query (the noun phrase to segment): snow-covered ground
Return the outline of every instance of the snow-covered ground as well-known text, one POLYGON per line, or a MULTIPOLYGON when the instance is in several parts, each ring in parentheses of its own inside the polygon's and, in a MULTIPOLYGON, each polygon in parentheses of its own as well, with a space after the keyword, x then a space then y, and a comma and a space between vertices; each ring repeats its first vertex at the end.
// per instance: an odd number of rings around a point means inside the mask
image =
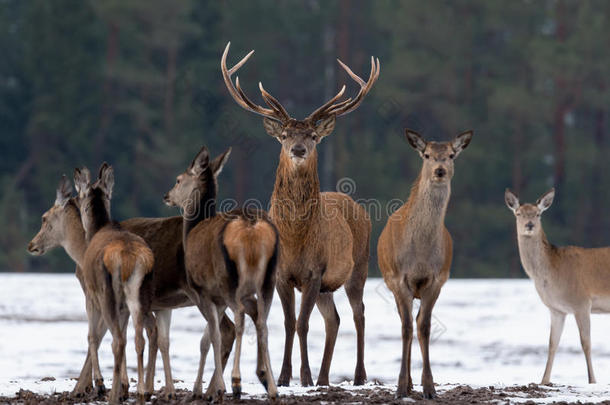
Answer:
MULTIPOLYGON (((497 388, 540 381, 546 360, 549 325, 548 309, 541 303, 530 280, 450 280, 444 288, 434 311, 433 338, 431 349, 432 371, 440 390, 451 388, 455 384, 466 384, 476 387, 493 385, 497 388)), ((20 387, 42 393, 71 390, 86 354, 86 321, 83 294, 74 275, 30 275, 0 274, 0 395, 13 395, 20 387), (55 381, 40 381, 52 376, 55 381)), ((592 315, 593 362, 599 384, 587 385, 587 373, 576 326, 572 316, 568 319, 555 362, 552 379, 556 386, 549 397, 538 401, 593 401, 610 400, 610 316, 592 315)), ((366 307, 366 338, 365 361, 369 381, 377 380, 391 386, 396 384, 401 353, 400 323, 392 296, 380 279, 370 279, 367 283, 364 300, 366 307)), ((196 373, 199 355, 199 342, 205 321, 194 308, 174 310, 171 332, 171 353, 174 378, 182 381, 177 387, 190 389, 196 373)), ((353 378, 356 338, 350 309, 345 293, 341 290, 334 295, 342 321, 331 368, 331 381, 338 384, 353 378)), ((264 393, 255 376, 256 339, 252 323, 247 320, 242 357, 242 377, 245 393, 264 393)), ((269 320, 271 358, 276 379, 281 366, 284 341, 283 313, 276 295, 269 320)), ((315 309, 310 324, 309 340, 310 362, 315 381, 321 360, 324 340, 323 320, 315 309)), ((108 386, 111 378, 112 356, 108 334, 100 348, 100 360, 108 386)), ((420 382, 421 358, 416 342, 413 346, 413 381, 420 382)), ((127 352, 130 377, 135 377, 135 360, 131 327, 127 352)), ((293 354, 293 376, 298 377, 299 363, 297 340, 293 354)), ((157 389, 162 386, 162 364, 160 357, 157 362, 157 389)), ((303 391, 294 378, 292 388, 281 389, 280 394, 303 391)), ((204 380, 212 374, 212 362, 209 356, 204 380)), ((230 390, 230 366, 224 374, 230 390)))

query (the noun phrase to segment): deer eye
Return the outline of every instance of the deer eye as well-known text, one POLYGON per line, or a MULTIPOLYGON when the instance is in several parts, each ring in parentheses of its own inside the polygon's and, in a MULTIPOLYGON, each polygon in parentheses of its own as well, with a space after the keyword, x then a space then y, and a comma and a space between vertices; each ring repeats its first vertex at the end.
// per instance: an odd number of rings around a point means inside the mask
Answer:
POLYGON ((455 153, 454 155, 453 153, 449 155, 449 159, 454 159, 455 155, 455 153))
POLYGON ((182 179, 178 178, 176 180, 176 184, 180 184, 181 180, 182 179))
POLYGON ((312 140, 316 141, 318 138, 319 137, 315 134, 312 134, 312 140))
POLYGON ((427 159, 429 159, 430 155, 428 154, 424 154, 424 158, 427 159))

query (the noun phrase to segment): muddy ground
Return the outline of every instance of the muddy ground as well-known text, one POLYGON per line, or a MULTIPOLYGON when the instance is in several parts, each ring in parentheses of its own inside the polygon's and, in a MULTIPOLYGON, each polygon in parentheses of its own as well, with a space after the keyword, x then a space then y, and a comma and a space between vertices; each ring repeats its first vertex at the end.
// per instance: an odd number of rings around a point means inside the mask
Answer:
MULTIPOLYGON (((536 384, 498 388, 492 386, 480 388, 472 388, 468 386, 459 386, 445 390, 438 386, 439 395, 435 400, 424 400, 420 392, 415 392, 406 400, 396 400, 394 390, 382 385, 374 388, 352 389, 347 390, 340 387, 321 387, 304 394, 281 396, 277 404, 330 404, 341 403, 400 404, 411 403, 434 404, 458 404, 494 403, 511 404, 516 403, 529 404, 553 394, 554 388, 550 387, 541 387, 536 384), (521 399, 516 402, 515 398, 521 399)), ((58 393, 51 395, 41 395, 25 390, 21 390, 13 397, 0 397, 0 403, 21 404, 55 404, 100 403, 104 402, 104 398, 85 398, 77 399, 70 397, 68 392, 58 393)), ((153 404, 181 404, 185 403, 208 404, 202 400, 193 401, 190 392, 186 390, 178 390, 177 399, 170 401, 162 400, 160 391, 154 394, 148 403, 153 404)), ((231 395, 227 393, 222 404, 258 404, 269 403, 265 397, 234 400, 231 395)), ((136 403, 136 399, 133 395, 126 403, 136 403)), ((549 402, 555 404, 569 404, 566 402, 549 402)), ((575 402, 581 405, 588 402, 575 402)), ((607 400, 601 404, 610 404, 607 400)))

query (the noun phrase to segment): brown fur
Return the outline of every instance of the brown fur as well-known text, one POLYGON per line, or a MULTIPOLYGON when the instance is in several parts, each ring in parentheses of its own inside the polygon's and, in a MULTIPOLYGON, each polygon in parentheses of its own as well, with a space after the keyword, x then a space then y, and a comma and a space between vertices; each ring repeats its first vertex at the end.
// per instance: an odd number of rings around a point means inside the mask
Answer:
POLYGON ((114 240, 104 247, 103 262, 106 269, 120 269, 121 280, 125 282, 131 277, 136 265, 136 261, 139 261, 145 274, 151 273, 153 267, 154 259, 152 252, 149 247, 138 242, 132 242, 128 244, 123 243, 120 241, 114 240))

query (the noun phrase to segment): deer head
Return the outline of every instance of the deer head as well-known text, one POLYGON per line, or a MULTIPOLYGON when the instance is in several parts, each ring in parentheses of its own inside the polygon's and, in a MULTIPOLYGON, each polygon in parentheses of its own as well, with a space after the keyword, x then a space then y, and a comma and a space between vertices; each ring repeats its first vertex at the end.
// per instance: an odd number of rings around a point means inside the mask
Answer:
POLYGON ((197 207, 203 196, 208 196, 212 199, 215 199, 217 190, 217 178, 226 163, 231 152, 230 148, 210 162, 208 149, 203 146, 185 172, 177 176, 175 185, 164 197, 164 202, 169 206, 176 206, 182 208, 187 214, 194 210, 207 207, 197 207))
POLYGON ((509 189, 506 189, 505 194, 505 201, 508 207, 514 214, 516 219, 517 231, 520 236, 530 237, 538 234, 542 231, 541 220, 541 214, 551 206, 554 198, 555 192, 554 187, 540 197, 535 204, 526 203, 521 205, 516 195, 512 193, 509 189))
POLYGON ((110 221, 110 204, 114 183, 114 173, 112 167, 105 162, 100 167, 97 180, 92 185, 91 183, 89 170, 85 167, 75 169, 74 176, 75 187, 78 195, 78 203, 84 228, 88 238, 103 225, 110 221))
POLYGON ((448 184, 452 179, 454 172, 454 162, 457 157, 469 144, 473 135, 473 131, 468 131, 461 134, 449 142, 442 142, 426 141, 416 132, 406 128, 406 136, 409 143, 414 149, 418 151, 423 161, 423 165, 421 173, 422 180, 430 182, 434 185, 441 185, 448 184))
POLYGON ((226 60, 230 45, 229 41, 224 51, 221 61, 221 68, 224 81, 232 97, 242 108, 260 115, 264 116, 263 122, 266 132, 282 143, 282 154, 288 157, 293 166, 297 167, 314 154, 317 145, 322 139, 330 134, 334 129, 336 117, 347 114, 353 111, 359 106, 378 78, 380 69, 379 61, 371 57, 371 71, 367 83, 352 72, 350 68, 338 60, 339 65, 360 85, 360 90, 354 99, 349 98, 339 102, 345 91, 345 86, 331 99, 316 110, 303 120, 297 120, 291 117, 277 99, 268 93, 259 81, 259 86, 263 99, 269 108, 262 107, 252 102, 245 94, 240 86, 238 76, 233 84, 231 77, 250 57, 254 53, 254 49, 249 53, 231 69, 227 69, 226 60))
POLYGON ((68 212, 67 206, 70 200, 72 192, 71 184, 65 175, 63 175, 56 190, 56 199, 53 206, 42 215, 42 222, 40 230, 28 245, 28 250, 30 254, 38 256, 42 255, 52 248, 59 246, 66 240, 68 231, 68 225, 66 219, 68 212))

